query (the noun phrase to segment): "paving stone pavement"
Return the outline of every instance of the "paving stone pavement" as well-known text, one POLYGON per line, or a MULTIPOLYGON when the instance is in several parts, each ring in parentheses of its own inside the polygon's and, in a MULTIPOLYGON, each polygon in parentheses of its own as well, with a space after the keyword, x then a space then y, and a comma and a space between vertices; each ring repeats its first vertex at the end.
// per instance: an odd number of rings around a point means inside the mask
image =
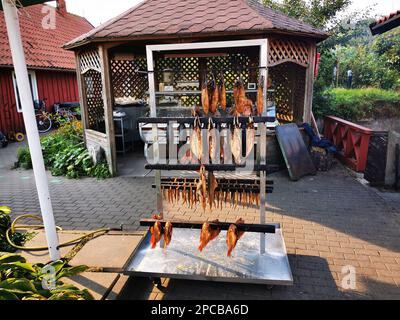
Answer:
MULTIPOLYGON (((274 194, 268 194, 267 221, 281 222, 295 284, 289 287, 277 286, 270 290, 261 285, 247 285, 163 279, 164 288, 158 289, 152 286, 148 279, 131 278, 121 297, 125 299, 283 299, 400 299, 400 209, 398 205, 400 194, 383 197, 373 189, 360 184, 342 165, 336 165, 331 171, 304 178, 297 182, 291 182, 284 171, 268 176, 275 181, 274 194), (355 268, 355 289, 344 289, 343 284, 348 273, 347 265, 355 268)), ((154 213, 155 199, 152 187, 153 178, 135 178, 121 177, 105 180, 88 179, 72 180, 60 177, 53 177, 49 174, 50 187, 57 224, 67 229, 95 229, 100 227, 124 224, 133 229, 139 229, 139 220, 154 213)), ((10 170, 13 148, 0 149, 0 204, 11 206, 15 214, 39 212, 39 208, 32 171, 10 170)), ((217 217, 221 220, 233 221, 240 216, 247 222, 257 222, 259 217, 256 208, 238 209, 225 208, 218 212, 203 211, 199 209, 192 211, 179 205, 166 205, 165 210, 168 217, 203 220, 217 217)))

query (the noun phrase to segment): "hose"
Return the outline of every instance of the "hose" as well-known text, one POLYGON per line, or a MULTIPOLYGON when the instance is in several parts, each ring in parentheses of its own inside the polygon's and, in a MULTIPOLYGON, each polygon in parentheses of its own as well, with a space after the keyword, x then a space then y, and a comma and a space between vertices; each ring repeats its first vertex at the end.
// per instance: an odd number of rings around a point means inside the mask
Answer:
MULTIPOLYGON (((8 243, 13 247, 17 249, 29 251, 43 251, 48 250, 48 246, 38 247, 26 247, 17 245, 11 241, 10 236, 15 233, 17 229, 42 229, 45 227, 42 225, 19 225, 15 224, 21 219, 30 218, 38 220, 42 222, 41 218, 35 215, 29 214, 21 215, 14 219, 10 227, 6 232, 6 238, 8 243)), ((81 241, 86 238, 102 235, 107 233, 112 229, 106 228, 102 228, 89 233, 72 240, 59 244, 57 249, 79 243, 81 241)), ((56 226, 57 231, 62 231, 62 227, 56 226)))

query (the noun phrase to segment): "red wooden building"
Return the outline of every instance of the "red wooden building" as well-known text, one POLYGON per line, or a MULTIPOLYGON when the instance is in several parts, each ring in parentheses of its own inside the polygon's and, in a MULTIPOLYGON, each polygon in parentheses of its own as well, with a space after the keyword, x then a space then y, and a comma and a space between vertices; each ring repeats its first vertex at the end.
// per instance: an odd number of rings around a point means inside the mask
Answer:
MULTIPOLYGON (((34 100, 45 100, 47 111, 51 111, 55 102, 79 101, 74 53, 63 49, 62 45, 83 33, 90 31, 94 27, 84 18, 67 12, 65 0, 58 0, 56 9, 47 5, 36 5, 20 9, 20 17, 21 33, 31 82, 31 86, 34 100)), ((0 131, 6 134, 10 132, 24 132, 23 118, 18 100, 15 79, 3 12, 1 10, 0 17, 0 131)))

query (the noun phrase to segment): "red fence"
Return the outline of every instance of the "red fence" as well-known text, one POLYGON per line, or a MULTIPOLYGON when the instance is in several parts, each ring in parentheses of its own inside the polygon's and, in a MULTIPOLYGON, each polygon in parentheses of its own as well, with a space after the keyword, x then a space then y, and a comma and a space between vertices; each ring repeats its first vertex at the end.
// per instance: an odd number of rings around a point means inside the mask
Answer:
POLYGON ((324 120, 324 136, 333 142, 338 149, 339 150, 338 157, 341 161, 357 172, 364 172, 366 167, 369 143, 372 132, 370 129, 333 116, 326 116, 324 120))

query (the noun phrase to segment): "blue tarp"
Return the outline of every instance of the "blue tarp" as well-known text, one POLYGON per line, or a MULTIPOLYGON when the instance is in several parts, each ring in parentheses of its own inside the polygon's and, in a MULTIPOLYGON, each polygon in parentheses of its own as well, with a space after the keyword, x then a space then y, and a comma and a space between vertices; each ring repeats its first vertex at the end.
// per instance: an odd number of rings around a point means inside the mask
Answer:
POLYGON ((335 145, 329 140, 325 138, 319 138, 314 132, 310 124, 306 123, 305 122, 302 126, 307 134, 310 138, 311 144, 313 146, 322 148, 331 153, 337 153, 337 149, 335 145))

